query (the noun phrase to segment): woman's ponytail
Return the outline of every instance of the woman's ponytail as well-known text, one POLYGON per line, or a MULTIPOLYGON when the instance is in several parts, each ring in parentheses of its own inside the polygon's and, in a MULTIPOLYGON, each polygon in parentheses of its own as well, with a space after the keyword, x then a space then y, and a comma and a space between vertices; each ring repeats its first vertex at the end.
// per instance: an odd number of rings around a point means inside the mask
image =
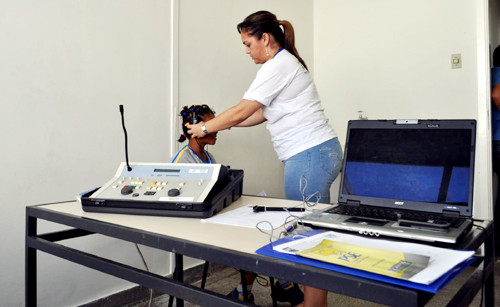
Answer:
POLYGON ((304 60, 299 56, 298 52, 295 47, 295 39, 294 30, 292 25, 289 21, 285 20, 281 20, 277 23, 282 26, 284 31, 284 46, 281 46, 284 48, 296 57, 305 68, 308 69, 306 64, 304 60))

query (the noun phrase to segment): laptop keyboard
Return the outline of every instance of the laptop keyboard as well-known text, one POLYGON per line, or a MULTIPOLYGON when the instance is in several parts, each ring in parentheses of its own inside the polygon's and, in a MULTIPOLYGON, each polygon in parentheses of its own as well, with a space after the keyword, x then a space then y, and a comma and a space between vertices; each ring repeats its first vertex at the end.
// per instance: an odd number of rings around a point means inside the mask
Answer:
POLYGON ((394 221, 403 220, 413 221, 432 224, 435 225, 451 225, 451 227, 458 227, 462 224, 464 220, 459 218, 450 218, 430 213, 405 211, 397 211, 393 209, 389 209, 369 207, 362 207, 340 205, 329 209, 325 212, 336 214, 340 214, 350 216, 363 217, 388 220, 394 221))

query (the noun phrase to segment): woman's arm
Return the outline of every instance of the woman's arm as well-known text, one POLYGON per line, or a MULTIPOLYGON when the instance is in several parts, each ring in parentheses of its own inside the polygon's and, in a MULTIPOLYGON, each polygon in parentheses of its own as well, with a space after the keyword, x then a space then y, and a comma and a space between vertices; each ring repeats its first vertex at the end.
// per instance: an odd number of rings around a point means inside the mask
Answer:
POLYGON ((498 84, 494 86, 491 92, 491 96, 494 103, 499 110, 500 110, 500 84, 498 84))
POLYGON ((236 125, 235 127, 249 127, 258 125, 266 121, 266 118, 264 117, 262 108, 260 108, 249 117, 242 122, 236 125))
MULTIPOLYGON (((261 109, 263 105, 256 101, 247 100, 243 99, 236 105, 228 109, 222 113, 211 120, 205 123, 206 130, 211 133, 230 128, 235 126, 241 123, 250 117, 260 109, 261 109)), ((194 125, 188 125, 188 133, 195 137, 201 137, 206 136, 202 129, 202 122, 194 125)))

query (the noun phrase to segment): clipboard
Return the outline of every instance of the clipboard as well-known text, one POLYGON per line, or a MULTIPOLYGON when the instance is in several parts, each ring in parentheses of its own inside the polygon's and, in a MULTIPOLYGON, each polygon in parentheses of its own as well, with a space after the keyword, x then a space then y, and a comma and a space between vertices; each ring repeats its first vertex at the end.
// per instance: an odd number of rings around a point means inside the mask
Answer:
MULTIPOLYGON (((447 272, 430 284, 423 284, 390 277, 378 274, 324 262, 302 257, 297 255, 283 253, 273 250, 273 246, 274 246, 294 240, 292 237, 285 237, 262 247, 255 251, 258 254, 286 260, 328 270, 378 281, 432 293, 436 293, 446 285, 471 264, 475 261, 474 256, 460 263, 447 272)), ((311 236, 323 232, 320 230, 314 230, 302 235, 306 236, 311 236)))

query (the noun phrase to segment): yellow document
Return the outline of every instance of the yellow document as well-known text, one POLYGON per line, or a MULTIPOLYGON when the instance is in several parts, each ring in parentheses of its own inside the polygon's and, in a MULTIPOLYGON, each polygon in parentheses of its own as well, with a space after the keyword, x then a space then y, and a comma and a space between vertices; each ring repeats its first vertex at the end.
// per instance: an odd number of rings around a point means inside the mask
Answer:
POLYGON ((374 248, 333 241, 324 239, 321 243, 314 247, 297 253, 297 255, 322 261, 388 276, 407 280, 420 271, 427 267, 429 260, 428 256, 393 251, 374 248))

